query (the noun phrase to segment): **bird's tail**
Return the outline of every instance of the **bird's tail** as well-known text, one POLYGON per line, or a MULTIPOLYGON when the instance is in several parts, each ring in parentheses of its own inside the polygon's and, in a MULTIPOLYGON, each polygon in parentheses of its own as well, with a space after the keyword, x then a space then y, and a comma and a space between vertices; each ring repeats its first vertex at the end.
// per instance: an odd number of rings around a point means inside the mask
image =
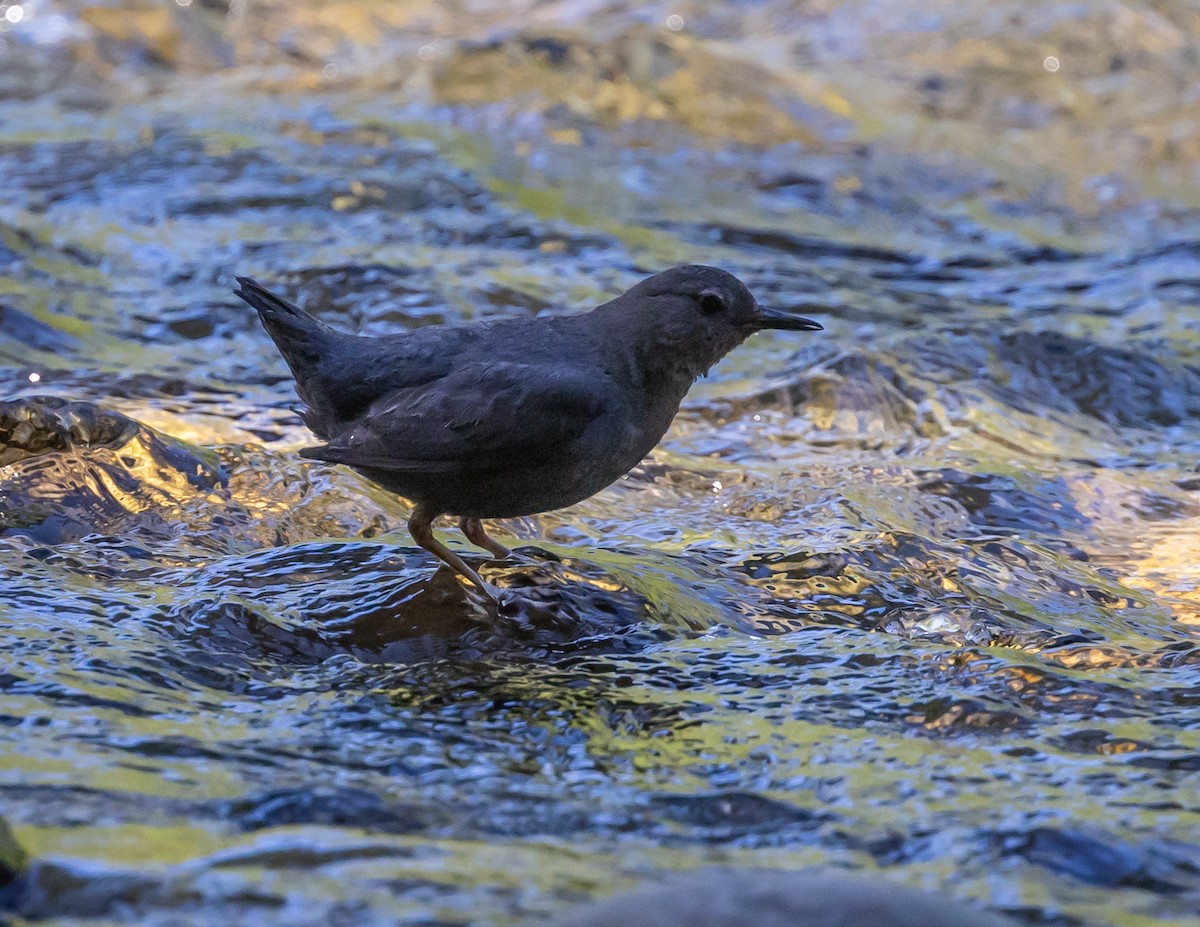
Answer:
POLYGON ((234 293, 256 309, 264 327, 273 340, 295 375, 308 368, 320 358, 322 348, 328 337, 328 331, 324 325, 297 306, 271 292, 251 278, 238 276, 234 293))
POLYGON ((281 353, 293 375, 297 391, 306 406, 295 409, 311 430, 320 437, 328 438, 329 423, 337 420, 336 400, 330 396, 326 380, 322 376, 322 358, 330 353, 338 334, 292 303, 269 291, 251 278, 237 277, 238 288, 233 291, 256 310, 264 327, 281 353))

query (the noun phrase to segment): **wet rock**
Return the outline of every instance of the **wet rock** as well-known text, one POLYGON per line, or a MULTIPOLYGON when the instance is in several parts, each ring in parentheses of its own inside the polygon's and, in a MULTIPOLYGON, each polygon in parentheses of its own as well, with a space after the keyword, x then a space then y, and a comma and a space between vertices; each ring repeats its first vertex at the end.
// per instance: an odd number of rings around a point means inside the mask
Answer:
POLYGON ((22 847, 18 844, 6 821, 0 817, 0 910, 4 910, 6 893, 14 891, 13 886, 27 871, 29 864, 29 857, 22 847))
POLYGON ((105 528, 123 519, 161 506, 171 506, 221 484, 225 477, 213 454, 156 432, 123 415, 90 403, 45 396, 0 402, 0 487, 6 504, 0 514, 0 534, 17 533, 51 545, 105 528))
POLYGON ((659 635, 646 621, 648 607, 645 599, 590 566, 523 549, 513 563, 482 564, 485 576, 503 590, 499 604, 482 602, 426 552, 382 544, 317 542, 263 550, 222 560, 194 576, 187 597, 153 613, 152 619, 173 641, 180 657, 180 671, 213 685, 236 688, 276 666, 314 666, 337 655, 351 655, 365 663, 406 664, 442 658, 461 660, 492 658, 500 654, 538 658, 552 653, 638 650, 659 635))
POLYGON ((793 405, 803 411, 819 430, 867 437, 878 436, 897 436, 913 432, 928 437, 943 434, 946 426, 937 417, 927 414, 921 404, 929 393, 882 361, 858 353, 844 355, 791 385, 788 392, 793 405))
MULTIPOLYGON (((271 923, 284 907, 302 908, 289 914, 288 922, 306 925, 361 922, 359 918, 339 916, 337 904, 307 894, 303 880, 313 878, 309 873, 331 873, 361 864, 402 866, 414 856, 405 847, 379 840, 334 837, 324 844, 311 830, 303 834, 275 833, 260 836, 224 850, 183 863, 138 870, 87 859, 35 862, 8 908, 26 921, 114 919, 122 923, 144 922, 219 923, 233 910, 257 923, 271 923)), ((353 905, 351 909, 361 915, 361 906, 353 905)))
POLYGON ((914 255, 878 247, 850 244, 833 240, 799 235, 777 230, 714 225, 700 227, 696 231, 701 237, 727 245, 765 249, 813 261, 820 261, 825 259, 846 260, 907 266, 920 263, 920 258, 914 255))
POLYGON ((1116 736, 1104 729, 1083 729, 1064 734, 1058 741, 1058 746, 1066 751, 1083 754, 1121 755, 1154 748, 1153 744, 1116 736))
POLYGON ((655 796, 650 806, 694 838, 720 843, 730 840, 741 840, 759 834, 768 834, 799 825, 814 828, 828 816, 759 795, 739 792, 724 792, 715 794, 655 796))
MULTIPOLYGON (((808 551, 770 553, 747 559, 741 566, 753 586, 764 589, 771 598, 762 605, 764 614, 753 623, 765 633, 786 633, 810 621, 875 629, 896 625, 898 631, 912 615, 924 618, 949 612, 970 612, 970 601, 955 586, 959 558, 930 544, 918 535, 894 532, 864 545, 848 545, 841 551, 816 553, 808 551)), ((967 614, 964 627, 958 620, 927 633, 952 639, 969 634, 974 616, 967 614)), ((914 634, 926 633, 914 627, 914 634)))
POLYGON ((229 677, 236 678, 239 670, 248 671, 264 658, 283 665, 316 665, 338 653, 338 648, 324 638, 319 629, 300 626, 277 618, 265 609, 233 600, 207 600, 202 596, 196 596, 170 609, 158 620, 168 631, 178 650, 180 661, 188 676, 207 685, 222 687, 223 680, 230 679, 227 686, 236 690, 241 687, 229 677))
POLYGON ((10 338, 28 347, 38 350, 57 353, 64 353, 78 347, 78 340, 66 333, 13 307, 0 304, 0 337, 10 338))
POLYGON ((924 704, 912 705, 908 719, 915 729, 927 734, 940 737, 987 734, 1003 734, 1021 730, 1031 725, 1031 719, 1014 710, 997 705, 992 705, 977 699, 959 699, 948 697, 931 700, 924 704))
POLYGON ((181 6, 169 7, 136 1, 117 9, 98 4, 86 4, 78 11, 79 19, 93 31, 94 46, 111 66, 131 59, 175 70, 215 70, 233 63, 232 51, 219 32, 220 20, 205 13, 202 4, 191 10, 181 6))
POLYGON ((698 133, 755 145, 768 145, 791 141, 816 141, 815 125, 824 129, 839 124, 845 116, 832 98, 780 80, 765 68, 743 58, 734 67, 717 52, 689 37, 636 26, 624 29, 602 42, 575 32, 525 33, 501 40, 462 45, 433 68, 433 89, 440 102, 455 104, 517 101, 527 104, 531 98, 546 112, 563 105, 573 115, 608 125, 634 121, 674 122, 698 133))
POLYGON ((851 350, 836 352, 823 345, 799 351, 791 366, 795 368, 775 375, 751 395, 719 399, 698 411, 707 419, 719 421, 761 413, 764 408, 781 407, 795 415, 808 440, 820 444, 834 444, 877 448, 922 438, 944 437, 953 427, 933 385, 924 382, 874 352, 851 350))
POLYGON ((315 825, 349 827, 381 832, 402 834, 423 830, 430 815, 418 809, 387 802, 380 796, 362 789, 317 786, 303 789, 283 789, 245 798, 229 804, 222 815, 232 819, 244 830, 251 831, 274 827, 301 825, 315 825))
POLYGON ((39 862, 34 864, 9 903, 9 908, 19 916, 34 921, 49 918, 95 918, 118 913, 127 916, 131 910, 165 903, 171 892, 165 890, 161 879, 153 875, 80 863, 39 862))
POLYGON ((997 356, 1006 371, 1004 396, 1019 407, 1026 408, 1029 396, 1067 411, 1077 411, 1115 426, 1148 427, 1178 425, 1186 419, 1200 417, 1200 371, 1132 347, 1113 347, 1051 331, 1011 333, 998 339, 997 356))
MULTIPOLYGON (((770 634, 786 633, 814 623, 846 625, 951 641, 1024 643, 1041 648, 1066 630, 1059 622, 1078 612, 1080 601, 1115 621, 1134 609, 1144 608, 1143 600, 1088 561, 1074 545, 1049 538, 1044 542, 1025 542, 979 530, 956 506, 938 510, 939 496, 917 492, 917 504, 904 504, 889 513, 884 501, 870 500, 878 519, 872 524, 888 529, 881 535, 843 542, 835 551, 762 551, 739 564, 748 585, 766 594, 759 601, 742 601, 745 625, 770 634)), ((861 505, 868 496, 858 490, 846 504, 861 505)), ((897 488, 891 493, 907 500, 897 488)))
POLYGON ((1160 893, 1171 893, 1183 890, 1185 885, 1195 887, 1200 871, 1196 861, 1200 858, 1200 847, 1170 842, 1152 842, 1139 846, 1106 834, 1079 830, 1038 827, 1025 834, 1004 836, 1002 841, 1008 851, 1017 853, 1032 863, 1090 884, 1110 886, 1133 886, 1160 893))
POLYGON ((159 466, 177 472, 182 480, 195 489, 206 490, 221 482, 221 474, 214 455, 153 431, 124 415, 88 402, 76 402, 52 396, 37 396, 17 400, 0 401, 0 466, 7 466, 41 456, 76 451, 123 451, 137 439, 159 466))
POLYGON ((1007 332, 996 335, 944 335, 937 343, 926 338, 915 339, 906 351, 912 366, 945 383, 954 379, 974 390, 985 390, 1005 404, 1033 416, 1044 417, 1048 410, 1090 417, 1114 427, 1150 428, 1177 425, 1200 417, 1200 370, 1149 346, 1132 343, 1117 347, 1051 330, 1007 332))
POLYGON ((1011 476, 989 473, 975 473, 945 468, 940 470, 919 472, 919 490, 952 500, 965 510, 974 524, 987 528, 1043 532, 1047 534, 1061 535, 1067 532, 1087 532, 1092 523, 1077 507, 1071 497, 1070 488, 1062 478, 1051 477, 1037 480, 1031 487, 1022 487, 1011 476))
POLYGON ((1130 760, 1130 765, 1159 770, 1187 772, 1195 772, 1200 771, 1200 753, 1185 753, 1171 756, 1136 757, 1130 760))
POLYGON ((743 927, 748 924, 766 927, 1003 927, 1012 921, 968 907, 959 902, 918 891, 888 881, 857 876, 759 870, 711 869, 673 879, 661 886, 648 888, 592 904, 558 921, 558 927, 743 927))

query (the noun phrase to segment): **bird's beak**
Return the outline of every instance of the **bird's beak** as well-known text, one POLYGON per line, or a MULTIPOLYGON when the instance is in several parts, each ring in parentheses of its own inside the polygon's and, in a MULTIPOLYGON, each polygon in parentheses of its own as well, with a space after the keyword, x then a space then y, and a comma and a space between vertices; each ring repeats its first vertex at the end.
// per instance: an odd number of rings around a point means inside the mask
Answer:
POLYGON ((756 323, 758 329, 768 329, 802 331, 812 331, 823 330, 823 326, 815 321, 809 319, 759 307, 756 323))

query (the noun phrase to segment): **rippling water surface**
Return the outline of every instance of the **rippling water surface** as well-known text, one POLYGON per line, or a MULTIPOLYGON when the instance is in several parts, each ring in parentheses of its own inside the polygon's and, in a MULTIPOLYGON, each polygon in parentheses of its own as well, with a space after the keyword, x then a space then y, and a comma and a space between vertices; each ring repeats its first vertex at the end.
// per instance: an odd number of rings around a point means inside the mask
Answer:
MULTIPOLYGON (((1200 25, 1184 3, 1104 8, 973 4, 536 5, 519 13, 482 4, 129 4, 30 2, 0 37, 0 541, 0 810, 34 863, 0 895, 17 916, 48 923, 527 924, 548 922, 576 902, 701 864, 856 868, 988 906, 1026 924, 1200 924, 1200 221, 1195 211, 1200 125, 1193 75, 1200 25), (695 387, 665 442, 625 480, 570 510, 496 524, 518 558, 480 567, 512 604, 498 614, 479 605, 403 531, 409 507, 346 470, 306 462, 288 372, 255 318, 229 291, 234 273, 256 276, 339 328, 373 335, 447 321, 573 312, 605 300, 648 273, 685 260, 717 264, 742 276, 763 304, 821 315, 824 334, 759 334, 695 387)), ((0 878, 21 866, 0 838, 0 878)))

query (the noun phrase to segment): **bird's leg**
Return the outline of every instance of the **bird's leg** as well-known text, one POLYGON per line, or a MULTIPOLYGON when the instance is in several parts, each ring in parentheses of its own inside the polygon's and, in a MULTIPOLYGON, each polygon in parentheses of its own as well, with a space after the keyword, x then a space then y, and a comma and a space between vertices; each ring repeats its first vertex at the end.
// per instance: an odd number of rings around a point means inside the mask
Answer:
POLYGON ((511 555, 511 551, 487 535, 479 518, 465 517, 460 519, 459 526, 461 530, 470 542, 476 546, 488 550, 496 559, 503 559, 511 555))
POLYGON ((432 529, 432 522, 438 515, 419 503, 414 509, 408 523, 408 529, 412 537, 420 546, 436 556, 458 573, 463 576, 492 599, 497 599, 497 590, 485 581, 460 557, 437 540, 432 529))

